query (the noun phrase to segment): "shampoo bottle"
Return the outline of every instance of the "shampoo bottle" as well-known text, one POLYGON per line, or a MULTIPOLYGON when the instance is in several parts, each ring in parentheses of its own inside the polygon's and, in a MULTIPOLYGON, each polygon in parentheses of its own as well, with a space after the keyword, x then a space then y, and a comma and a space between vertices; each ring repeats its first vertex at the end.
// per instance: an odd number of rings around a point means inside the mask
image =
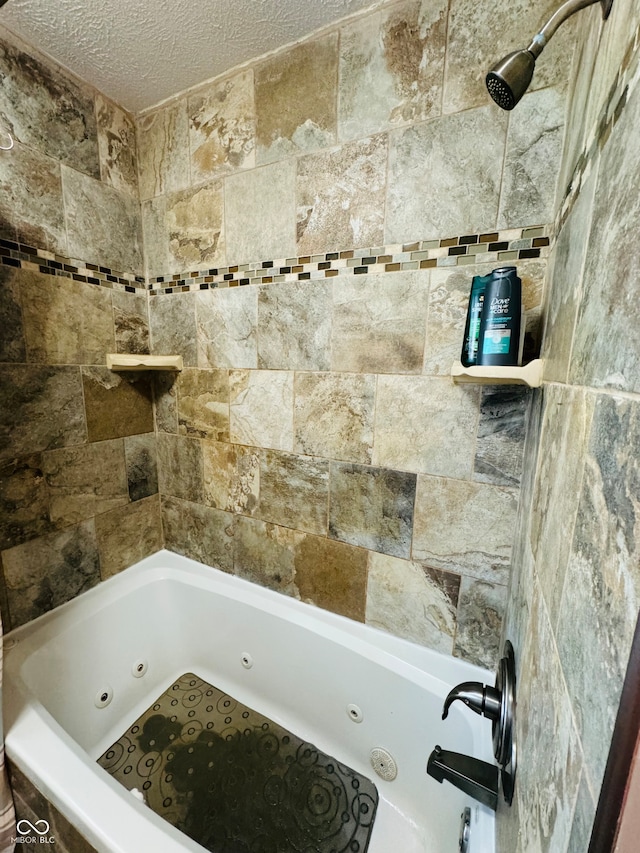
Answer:
POLYGON ((480 326, 486 285, 490 279, 490 275, 486 276, 473 276, 468 306, 461 357, 462 364, 466 367, 477 365, 480 326))
POLYGON ((523 330, 521 282, 515 267, 504 267, 493 270, 489 276, 484 292, 484 301, 480 326, 477 364, 489 366, 514 366, 520 364, 522 355, 521 339, 523 330))

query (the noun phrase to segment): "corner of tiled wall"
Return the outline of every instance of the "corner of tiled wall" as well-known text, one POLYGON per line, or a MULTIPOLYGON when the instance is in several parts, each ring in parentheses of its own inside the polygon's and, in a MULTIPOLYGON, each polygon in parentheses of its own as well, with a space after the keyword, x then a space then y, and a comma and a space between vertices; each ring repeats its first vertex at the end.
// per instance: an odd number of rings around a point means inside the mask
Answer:
POLYGON ((637 138, 640 127, 640 4, 635 0, 615 0, 610 19, 603 23, 600 3, 580 17, 555 231, 557 236, 550 256, 543 350, 545 384, 537 396, 531 443, 538 446, 537 454, 527 453, 505 632, 514 641, 519 678, 518 724, 519 766, 515 809, 500 813, 499 850, 524 853, 534 850, 580 853, 587 851, 640 601, 637 567, 639 549, 637 460, 640 437, 638 312, 635 307, 640 255, 627 227, 639 219, 637 138))
POLYGON ((0 118, 16 142, 0 159, 0 313, 3 331, 0 343, 0 542, 4 630, 30 620, 161 547, 152 390, 148 377, 113 374, 105 368, 107 352, 149 352, 148 297, 141 274, 141 226, 133 120, 122 109, 3 30, 0 34, 0 118))

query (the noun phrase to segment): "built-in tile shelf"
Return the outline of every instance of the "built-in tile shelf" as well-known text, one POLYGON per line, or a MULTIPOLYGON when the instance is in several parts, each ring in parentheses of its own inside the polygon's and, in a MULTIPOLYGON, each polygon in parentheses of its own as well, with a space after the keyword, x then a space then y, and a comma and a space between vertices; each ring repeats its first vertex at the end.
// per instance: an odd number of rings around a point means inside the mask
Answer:
POLYGON ((107 354, 106 359, 107 367, 114 371, 182 371, 183 367, 183 357, 180 355, 150 355, 128 354, 107 354))
POLYGON ((451 375, 455 383, 465 383, 503 385, 526 385, 530 387, 538 387, 542 384, 543 363, 542 359, 536 359, 523 366, 481 366, 465 367, 459 362, 454 362, 451 369, 451 375))

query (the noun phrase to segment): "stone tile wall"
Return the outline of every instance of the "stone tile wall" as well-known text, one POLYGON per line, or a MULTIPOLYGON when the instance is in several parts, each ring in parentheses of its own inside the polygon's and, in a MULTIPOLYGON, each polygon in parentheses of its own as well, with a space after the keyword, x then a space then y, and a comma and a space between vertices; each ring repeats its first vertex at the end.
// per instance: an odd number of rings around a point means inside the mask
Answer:
POLYGON ((0 355, 0 553, 3 583, 3 621, 6 630, 30 620, 161 547, 152 387, 148 375, 111 373, 104 365, 106 352, 130 351, 134 339, 136 352, 148 350, 147 295, 113 290, 4 264, 0 266, 0 323, 8 334, 0 355))
POLYGON ((500 813, 500 849, 512 853, 583 853, 587 850, 631 643, 640 605, 640 383, 640 337, 638 331, 637 284, 640 274, 640 253, 634 236, 640 216, 640 156, 637 142, 640 131, 640 4, 635 0, 615 0, 610 20, 602 24, 599 4, 581 17, 562 173, 570 178, 556 215, 559 232, 551 256, 550 291, 546 308, 545 385, 536 395, 523 477, 523 497, 518 523, 505 632, 515 643, 520 686, 518 712, 519 766, 515 809, 500 813))
POLYGON ((28 621, 161 547, 152 387, 146 376, 113 374, 104 367, 107 352, 149 352, 148 297, 142 278, 141 228, 134 126, 130 117, 112 103, 28 50, 3 31, 0 35, 0 127, 13 135, 16 147, 0 155, 0 595, 5 630, 28 621))
POLYGON ((143 271, 142 234, 138 191, 135 128, 131 117, 116 105, 36 53, 3 28, 0 32, 0 127, 12 135, 16 145, 9 156, 5 153, 0 161, 0 237, 69 257, 139 275, 143 271))
MULTIPOLYGON (((557 174, 563 138, 569 38, 563 34, 564 56, 557 47, 518 112, 505 114, 472 89, 508 45, 488 41, 490 18, 463 4, 410 1, 390 5, 206 85, 138 119, 138 144, 152 352, 181 352, 187 369, 173 381, 164 377, 156 387, 159 475, 167 547, 343 614, 482 664, 494 666, 505 605, 529 398, 525 390, 454 386, 448 372, 459 353, 471 278, 504 263, 516 263, 524 281, 530 354, 536 351, 557 174), (452 61, 473 29, 487 51, 481 67, 475 57, 465 72, 452 61)), ((522 42, 530 22, 516 22, 511 37, 522 42)))
MULTIPOLYGON (((531 351, 535 351, 563 130, 568 47, 554 49, 518 112, 503 114, 478 92, 485 67, 511 45, 488 41, 491 17, 455 0, 450 3, 396 2, 200 88, 138 119, 134 146, 131 118, 76 81, 50 70, 7 36, 2 114, 18 140, 17 156, 4 164, 5 186, 35 188, 47 210, 33 211, 19 194, 4 217, 4 266, 11 266, 7 370, 13 372, 30 425, 27 436, 13 439, 12 455, 45 454, 46 524, 34 541, 75 524, 113 544, 116 511, 123 530, 133 530, 156 481, 136 454, 150 461, 147 389, 103 371, 109 299, 121 351, 136 347, 144 312, 139 296, 141 245, 149 284, 150 345, 153 352, 180 352, 187 368, 179 377, 155 381, 155 426, 165 543, 175 550, 413 639, 491 666, 495 660, 506 595, 529 395, 523 391, 455 387, 447 374, 458 353, 471 277, 515 261, 524 280, 531 351), (52 384, 63 393, 64 433, 51 435, 39 414, 52 384), (82 118, 71 141, 61 132, 60 103, 67 99, 82 118), (88 496, 87 474, 103 457, 109 460, 103 493, 88 496), (473 33, 487 54, 463 67, 453 61, 473 33), (50 182, 38 189, 31 178, 37 160, 50 182), (478 515, 488 535, 482 550, 476 540, 478 515), (137 220, 136 168, 144 237, 137 220), (91 303, 81 315, 64 303, 91 303), (23 115, 24 92, 37 115, 23 115), (411 619, 401 605, 410 598, 415 604, 411 619), (57 131, 38 135, 45 120, 57 131), (32 400, 24 386, 42 388, 32 400)), ((124 548, 100 561, 103 575, 116 571, 131 554, 124 548)), ((27 561, 17 550, 4 572, 16 584, 27 561)), ((523 41, 531 23, 522 19, 509 37, 523 41)))

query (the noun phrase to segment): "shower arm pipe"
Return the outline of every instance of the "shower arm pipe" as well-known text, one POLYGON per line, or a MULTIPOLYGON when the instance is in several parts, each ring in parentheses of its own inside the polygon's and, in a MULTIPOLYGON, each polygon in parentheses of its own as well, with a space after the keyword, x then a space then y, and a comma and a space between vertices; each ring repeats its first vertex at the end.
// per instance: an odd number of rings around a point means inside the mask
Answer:
POLYGON ((600 2, 602 9, 602 16, 604 21, 608 18, 613 2, 613 0, 566 0, 556 11, 548 21, 534 37, 531 42, 527 50, 537 59, 548 42, 561 25, 565 21, 575 13, 582 9, 592 5, 596 2, 600 2))

